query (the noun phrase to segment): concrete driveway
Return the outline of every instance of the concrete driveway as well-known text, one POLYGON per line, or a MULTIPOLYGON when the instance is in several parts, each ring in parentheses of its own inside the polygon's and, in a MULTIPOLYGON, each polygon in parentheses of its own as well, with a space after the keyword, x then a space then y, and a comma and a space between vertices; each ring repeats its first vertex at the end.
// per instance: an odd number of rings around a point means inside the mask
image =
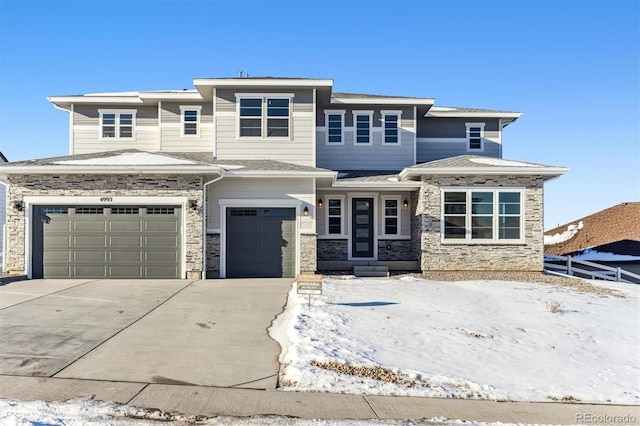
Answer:
POLYGON ((37 280, 14 282, 0 287, 0 374, 9 375, 56 377, 136 382, 272 389, 277 385, 279 345, 269 337, 266 330, 284 306, 293 279, 238 279, 231 280, 37 280))

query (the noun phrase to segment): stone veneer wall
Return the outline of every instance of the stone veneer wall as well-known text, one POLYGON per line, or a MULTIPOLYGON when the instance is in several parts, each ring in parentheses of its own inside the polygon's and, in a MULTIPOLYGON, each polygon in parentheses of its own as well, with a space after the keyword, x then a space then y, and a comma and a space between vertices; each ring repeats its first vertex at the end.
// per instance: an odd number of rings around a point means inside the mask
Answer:
MULTIPOLYGON (((177 196, 198 201, 197 210, 184 209, 183 214, 186 219, 186 228, 183 232, 186 248, 186 278, 191 279, 201 278, 203 262, 203 221, 202 217, 203 195, 203 179, 198 176, 166 175, 12 175, 8 177, 8 205, 12 206, 26 196, 67 196, 130 197, 133 201, 137 197, 145 196, 164 197, 177 196)), ((6 272, 21 273, 25 270, 25 250, 26 212, 19 212, 10 207, 7 212, 7 247, 5 251, 5 262, 6 272)))
POLYGON ((378 261, 406 261, 415 260, 418 258, 413 256, 413 252, 412 241, 408 240, 378 240, 378 261), (390 249, 386 249, 388 245, 390 249))
POLYGON ((300 273, 314 273, 317 269, 317 234, 300 234, 300 273))
POLYGON ((317 239, 317 245, 318 261, 348 261, 348 239, 317 239))
POLYGON ((421 215, 421 267, 423 271, 448 270, 484 270, 507 271, 541 271, 543 267, 543 179, 539 176, 423 176, 418 205, 418 211, 421 215), (516 244, 441 244, 441 187, 456 187, 503 188, 515 187, 526 188, 524 192, 524 243, 516 244))
POLYGON ((220 278, 220 251, 221 245, 220 238, 220 234, 206 234, 206 278, 220 278))

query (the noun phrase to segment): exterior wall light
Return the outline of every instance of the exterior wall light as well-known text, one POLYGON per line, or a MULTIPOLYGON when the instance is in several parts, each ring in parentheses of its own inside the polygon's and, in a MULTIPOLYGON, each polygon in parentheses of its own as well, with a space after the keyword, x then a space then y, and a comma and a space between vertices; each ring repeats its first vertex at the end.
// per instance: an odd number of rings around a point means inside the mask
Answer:
POLYGON ((194 199, 192 199, 188 201, 188 205, 191 210, 196 210, 198 206, 198 201, 194 199))
POLYGON ((317 204, 319 208, 323 208, 323 199, 321 198, 319 198, 317 202, 317 204))
POLYGON ((305 216, 309 216, 309 210, 308 206, 304 206, 306 207, 303 210, 304 217, 305 216))
POLYGON ((403 208, 406 209, 409 207, 409 203, 408 199, 405 198, 403 201, 403 208))
POLYGON ((24 202, 20 201, 18 201, 14 203, 14 209, 19 212, 22 212, 24 209, 24 202))

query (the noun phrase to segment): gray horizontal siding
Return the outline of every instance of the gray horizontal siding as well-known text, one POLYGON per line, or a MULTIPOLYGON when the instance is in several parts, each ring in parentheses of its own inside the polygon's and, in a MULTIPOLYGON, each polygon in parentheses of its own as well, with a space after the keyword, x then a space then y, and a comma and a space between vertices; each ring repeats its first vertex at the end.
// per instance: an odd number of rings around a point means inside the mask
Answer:
POLYGON ((473 118, 470 117, 466 118, 418 118, 417 135, 418 138, 466 138, 466 123, 485 123, 485 137, 487 132, 499 132, 499 119, 493 119, 473 118))
POLYGON ((346 111, 345 116, 345 127, 353 127, 353 111, 357 110, 374 111, 372 127, 382 127, 382 121, 381 111, 396 110, 402 111, 401 122, 403 127, 414 127, 414 118, 413 107, 386 105, 363 105, 346 107, 341 105, 335 105, 331 108, 319 109, 316 118, 317 126, 321 127, 325 126, 325 113, 334 110, 346 111))
POLYGON ((480 152, 476 151, 468 152, 466 148, 466 141, 461 141, 454 139, 450 141, 443 140, 433 141, 425 141, 418 139, 417 144, 417 162, 419 163, 457 156, 470 154, 491 157, 500 158, 500 145, 495 141, 484 139, 484 151, 480 152))
POLYGON ((185 105, 194 106, 201 106, 201 122, 212 122, 213 118, 213 107, 211 102, 204 103, 186 102, 163 102, 161 104, 161 113, 162 123, 181 123, 181 112, 180 107, 185 105))
POLYGON ((387 145, 382 145, 382 134, 379 130, 372 133, 372 146, 354 146, 353 130, 345 130, 345 145, 326 145, 325 140, 325 131, 322 129, 317 131, 316 163, 318 167, 336 170, 399 170, 414 164, 414 132, 405 130, 400 131, 401 144, 397 146, 387 145))
POLYGON ((158 123, 158 110, 156 105, 152 106, 113 105, 94 106, 80 105, 74 105, 73 119, 74 125, 99 125, 99 109, 111 109, 116 110, 120 109, 127 110, 136 110, 136 126, 156 126, 158 123))

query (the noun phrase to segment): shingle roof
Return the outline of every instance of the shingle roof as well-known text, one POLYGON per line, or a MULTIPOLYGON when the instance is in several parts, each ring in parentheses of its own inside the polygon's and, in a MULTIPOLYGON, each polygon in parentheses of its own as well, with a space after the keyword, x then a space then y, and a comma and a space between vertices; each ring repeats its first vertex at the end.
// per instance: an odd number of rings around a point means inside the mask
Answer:
MULTIPOLYGON (((392 98, 407 99, 421 99, 420 97, 404 96, 383 95, 375 94, 348 93, 344 92, 333 92, 332 95, 333 97, 342 98, 366 98, 379 99, 377 98, 384 99, 392 98)), ((426 99, 432 99, 430 98, 423 98, 426 99)))
MULTIPOLYGON (((212 165, 221 166, 239 166, 241 169, 233 167, 232 169, 246 171, 271 171, 294 172, 328 172, 329 170, 277 161, 271 160, 214 160, 212 152, 147 152, 133 149, 125 150, 112 151, 56 157, 38 159, 6 163, 1 166, 9 171, 11 167, 30 166, 51 166, 53 172, 56 166, 73 164, 67 162, 71 161, 101 159, 118 156, 124 154, 129 154, 146 153, 166 157, 170 159, 179 159, 192 161, 194 166, 212 165)), ((190 167, 190 164, 179 164, 182 166, 190 167)), ((85 163, 84 167, 92 167, 85 163)), ((79 163, 78 167, 84 166, 79 163)), ((170 167, 171 163, 166 166, 170 167)))
POLYGON ((344 171, 339 171, 337 180, 340 182, 377 182, 398 181, 398 175, 399 171, 369 170, 346 170, 344 171))
POLYGON ((574 253, 587 248, 601 246, 620 241, 633 241, 640 242, 640 202, 628 202, 620 204, 568 223, 545 232, 547 238, 567 231, 571 225, 575 231, 570 239, 551 245, 545 245, 545 253, 554 254, 560 255, 574 253))
POLYGON ((432 111, 436 112, 437 111, 461 112, 479 112, 502 113, 518 113, 515 111, 500 110, 490 109, 473 108, 467 107, 448 107, 439 105, 432 108, 432 111))
POLYGON ((534 163, 508 160, 491 157, 472 155, 462 155, 418 164, 414 166, 409 167, 408 170, 415 169, 422 169, 463 168, 485 168, 489 167, 504 168, 512 168, 515 170, 525 169, 531 167, 552 167, 546 165, 534 163))

